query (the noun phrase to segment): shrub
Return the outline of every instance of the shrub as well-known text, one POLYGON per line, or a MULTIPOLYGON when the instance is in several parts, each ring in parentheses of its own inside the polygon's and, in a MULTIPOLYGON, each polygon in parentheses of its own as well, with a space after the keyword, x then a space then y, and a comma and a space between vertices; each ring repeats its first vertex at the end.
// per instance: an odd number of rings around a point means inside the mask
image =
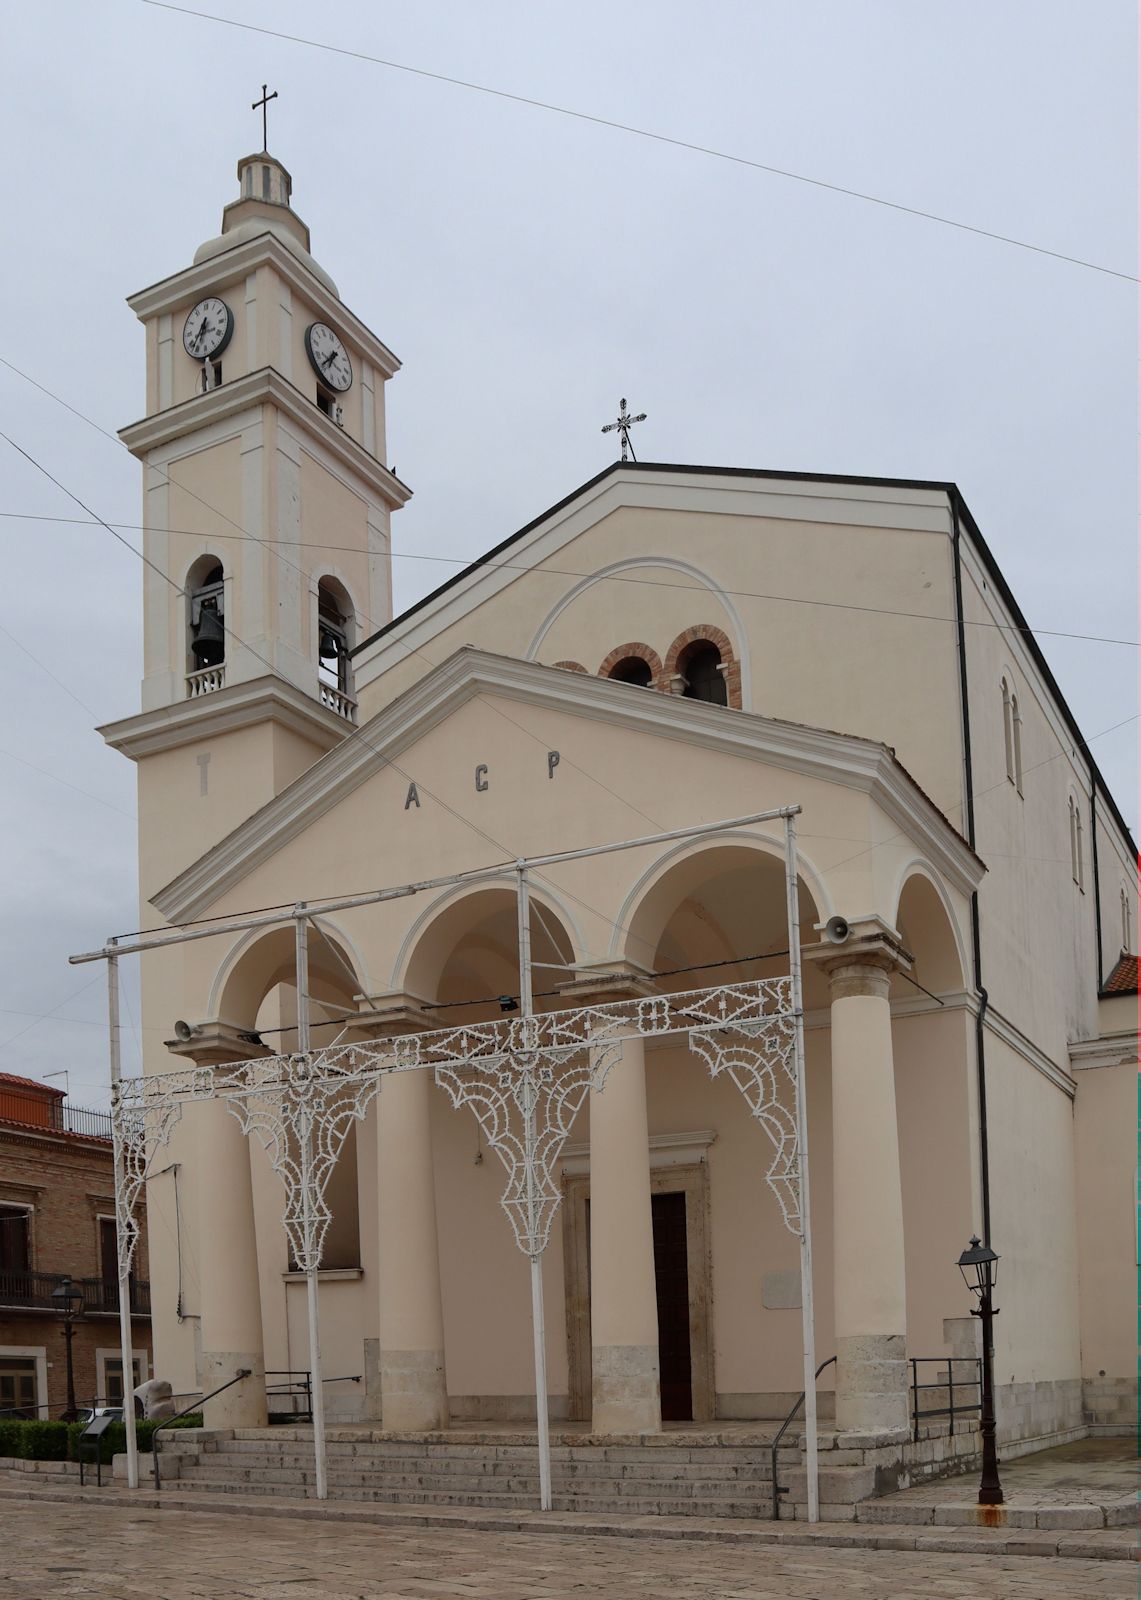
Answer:
MULTIPOLYGON (((80 1439, 87 1424, 13 1419, 0 1419, 0 1456, 36 1460, 78 1460, 80 1439)), ((101 1451, 104 1462, 126 1451, 126 1428, 123 1422, 113 1422, 102 1437, 101 1451)), ((151 1453, 153 1435, 159 1423, 139 1420, 136 1425, 138 1447, 141 1453, 151 1453)), ((202 1427, 201 1414, 190 1414, 164 1427, 164 1431, 170 1428, 202 1427)))

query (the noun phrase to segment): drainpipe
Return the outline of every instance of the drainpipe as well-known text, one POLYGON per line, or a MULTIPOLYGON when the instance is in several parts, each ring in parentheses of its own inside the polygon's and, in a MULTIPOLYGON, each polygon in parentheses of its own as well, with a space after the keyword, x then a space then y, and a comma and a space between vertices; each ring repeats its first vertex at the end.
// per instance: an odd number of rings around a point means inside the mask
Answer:
POLYGON ((1092 880, 1096 944, 1097 986, 1097 993, 1100 994, 1103 984, 1104 964, 1097 837, 1096 798, 1097 792, 1092 759, 1089 770, 1090 784, 1090 827, 1092 880))
MULTIPOLYGON (((991 1238, 990 1181, 985 1056, 985 1021, 989 997, 983 982, 980 925, 979 896, 977 889, 971 895, 971 919, 974 983, 979 1001, 976 1017, 976 1050, 981 1204, 983 1242, 989 1246, 991 1238)), ((957 490, 952 489, 950 496, 953 532, 953 568, 960 688, 966 805, 967 839, 973 850, 976 846, 976 835, 965 632, 960 541, 961 536, 957 490)))

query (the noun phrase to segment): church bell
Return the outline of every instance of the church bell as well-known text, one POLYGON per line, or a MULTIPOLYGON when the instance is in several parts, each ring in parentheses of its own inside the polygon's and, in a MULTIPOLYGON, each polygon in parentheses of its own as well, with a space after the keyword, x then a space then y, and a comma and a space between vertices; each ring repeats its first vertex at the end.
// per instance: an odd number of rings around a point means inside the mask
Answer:
POLYGON ((224 626, 216 608, 203 605, 193 632, 192 651, 198 669, 219 665, 224 659, 224 626))

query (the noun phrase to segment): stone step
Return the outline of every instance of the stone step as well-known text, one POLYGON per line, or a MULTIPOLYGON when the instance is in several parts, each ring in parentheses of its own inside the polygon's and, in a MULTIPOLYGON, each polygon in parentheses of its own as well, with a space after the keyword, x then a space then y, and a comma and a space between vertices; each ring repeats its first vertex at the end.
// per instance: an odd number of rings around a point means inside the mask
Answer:
MULTIPOLYGON (((593 1446, 552 1446, 552 1461, 601 1461, 702 1467, 712 1462, 733 1466, 749 1466, 770 1460, 770 1446, 736 1447, 658 1447, 597 1445, 593 1446)), ((327 1440, 327 1459, 354 1457, 435 1460, 535 1460, 538 1445, 533 1441, 525 1445, 485 1444, 431 1444, 421 1442, 359 1439, 352 1441, 327 1440)), ((284 1441, 262 1435, 243 1438, 206 1440, 199 1446, 182 1445, 183 1454, 200 1447, 210 1457, 231 1454, 269 1456, 308 1451, 311 1459, 314 1446, 311 1435, 284 1441)), ((782 1442, 781 1453, 793 1456, 799 1451, 799 1442, 793 1438, 782 1442)), ((170 1447, 164 1441, 163 1454, 170 1447)))
MULTIPOLYGON (((598 1448, 640 1449, 655 1452, 666 1450, 752 1450, 769 1447, 779 1425, 773 1424, 723 1435, 717 1432, 695 1433, 672 1430, 661 1433, 602 1436, 582 1432, 566 1433, 551 1431, 551 1449, 598 1448)), ((535 1431, 507 1432, 458 1429, 446 1432, 424 1433, 395 1433, 378 1428, 329 1426, 326 1430, 327 1444, 416 1445, 432 1450, 440 1448, 486 1449, 490 1447, 522 1449, 535 1448, 535 1431)), ((278 1425, 268 1428, 227 1430, 212 1437, 234 1442, 313 1441, 312 1425, 278 1425)), ((798 1434, 790 1431, 784 1439, 791 1444, 797 1441, 798 1434)), ((204 1430, 195 1430, 201 1438, 204 1430)))
MULTIPOLYGON (((554 1491, 568 1496, 607 1499, 617 1505, 632 1497, 678 1500, 703 1499, 713 1500, 769 1497, 771 1490, 766 1482, 621 1479, 606 1481, 588 1479, 568 1481, 554 1478, 554 1491)), ((427 1490, 464 1497, 482 1493, 501 1493, 534 1498, 538 1493, 538 1476, 516 1476, 452 1475, 448 1477, 408 1473, 378 1475, 354 1472, 329 1474, 329 1485, 349 1494, 364 1489, 415 1493, 427 1490)), ((264 1473, 240 1469, 222 1470, 198 1465, 184 1470, 177 1483, 225 1483, 277 1487, 285 1494, 304 1493, 315 1485, 315 1472, 298 1469, 277 1469, 264 1473)))
MULTIPOLYGON (((607 1515, 619 1512, 626 1516, 672 1515, 699 1518, 767 1518, 771 1501, 764 1495, 738 1499, 698 1499, 638 1497, 624 1497, 618 1502, 605 1496, 569 1495, 556 1491, 552 1493, 553 1510, 607 1515)), ((425 1489, 401 1490, 352 1487, 343 1489, 330 1484, 329 1500, 363 1501, 379 1504, 455 1507, 477 1507, 507 1512, 536 1509, 538 1498, 537 1487, 530 1495, 485 1492, 459 1493, 425 1489)), ((280 1485, 248 1483, 225 1483, 194 1479, 178 1483, 174 1490, 179 1494, 270 1496, 281 1493, 280 1485)), ((305 1494, 296 1496, 309 1501, 316 1497, 311 1485, 305 1494)))
MULTIPOLYGON (((713 1460, 696 1464, 597 1460, 552 1461, 552 1474, 558 1481, 583 1480, 605 1481, 635 1479, 650 1481, 771 1482, 770 1461, 759 1458, 744 1465, 713 1460)), ((363 1451, 352 1456, 330 1454, 327 1465, 330 1475, 348 1474, 378 1478, 397 1474, 449 1478, 461 1476, 533 1476, 537 1470, 537 1453, 531 1452, 526 1458, 377 1457, 363 1451)), ((280 1469, 314 1469, 314 1454, 311 1449, 268 1454, 222 1451, 195 1457, 184 1455, 178 1459, 185 1463, 197 1462, 207 1471, 238 1469, 257 1474, 280 1469)))

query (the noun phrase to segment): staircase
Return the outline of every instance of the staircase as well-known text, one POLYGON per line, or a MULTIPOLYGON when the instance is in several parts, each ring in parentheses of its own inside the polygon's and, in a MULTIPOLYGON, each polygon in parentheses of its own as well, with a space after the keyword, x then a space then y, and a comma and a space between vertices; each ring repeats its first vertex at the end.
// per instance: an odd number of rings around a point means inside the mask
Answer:
MULTIPOLYGON (((724 1444, 718 1435, 662 1434, 625 1442, 584 1442, 582 1435, 556 1435, 551 1439, 553 1508, 560 1511, 767 1519, 771 1514, 770 1432, 762 1429, 724 1444)), ((394 1436, 355 1428, 328 1430, 328 1487, 330 1500, 430 1506, 478 1507, 507 1512, 536 1509, 539 1500, 538 1463, 535 1442, 501 1434, 394 1436)), ((162 1447, 162 1477, 181 1493, 260 1495, 305 1499, 315 1497, 315 1471, 311 1428, 279 1426, 266 1430, 237 1430, 231 1434, 172 1433, 162 1447)), ((799 1460, 799 1440, 786 1437, 790 1449, 782 1452, 782 1472, 799 1460)))

